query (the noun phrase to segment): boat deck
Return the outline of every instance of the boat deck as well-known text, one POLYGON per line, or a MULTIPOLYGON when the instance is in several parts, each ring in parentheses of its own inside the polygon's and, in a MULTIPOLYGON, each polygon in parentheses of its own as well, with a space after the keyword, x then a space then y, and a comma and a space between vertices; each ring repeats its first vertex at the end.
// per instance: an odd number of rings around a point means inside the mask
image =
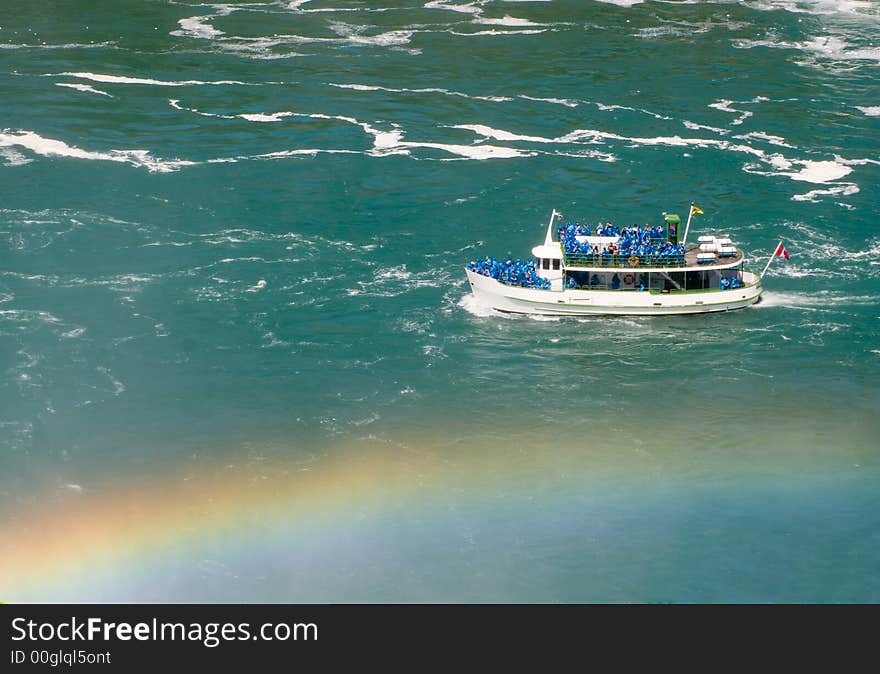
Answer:
MULTIPOLYGON (((642 269, 655 269, 670 272, 687 269, 724 269, 737 266, 744 261, 744 253, 737 247, 735 255, 717 256, 711 261, 704 263, 698 263, 698 256, 701 252, 698 244, 688 244, 684 256, 680 256, 667 258, 659 256, 652 258, 642 258, 636 266, 642 269)), ((573 255, 562 252, 565 269, 575 271, 607 271, 615 269, 630 269, 634 267, 629 264, 629 258, 622 256, 608 256, 604 255, 592 256, 573 255)))
MULTIPOLYGON (((686 266, 699 266, 697 256, 701 252, 698 244, 688 244, 685 254, 685 262, 686 266)), ((717 254, 715 259, 712 263, 708 263, 707 266, 722 264, 736 264, 742 261, 744 257, 743 252, 737 248, 735 256, 718 257, 717 254)))

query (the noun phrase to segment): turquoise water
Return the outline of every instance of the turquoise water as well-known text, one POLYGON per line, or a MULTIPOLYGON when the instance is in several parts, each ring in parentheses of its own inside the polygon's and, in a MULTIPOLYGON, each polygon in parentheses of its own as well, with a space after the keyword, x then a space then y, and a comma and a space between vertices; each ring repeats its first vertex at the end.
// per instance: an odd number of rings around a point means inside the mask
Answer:
POLYGON ((0 526, 6 546, 0 568, 0 599, 310 601, 880 601, 880 387, 878 183, 880 176, 880 6, 868 1, 640 2, 293 2, 218 4, 130 0, 126 2, 9 3, 0 24, 0 373, 0 526), (684 212, 692 199, 704 210, 691 231, 727 232, 758 270, 781 238, 792 256, 770 267, 761 304, 729 315, 543 321, 495 315, 469 298, 462 266, 475 257, 529 256, 554 207, 571 220, 659 223, 661 211, 684 212), (56 538, 65 553, 54 558, 24 531, 56 538), (137 525, 113 524, 120 512, 137 525))

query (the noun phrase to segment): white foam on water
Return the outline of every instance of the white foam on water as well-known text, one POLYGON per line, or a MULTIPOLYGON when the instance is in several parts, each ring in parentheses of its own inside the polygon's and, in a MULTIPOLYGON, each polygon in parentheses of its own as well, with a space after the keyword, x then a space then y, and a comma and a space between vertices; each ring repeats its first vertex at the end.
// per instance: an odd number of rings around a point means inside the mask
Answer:
POLYGON ((258 60, 273 60, 291 58, 299 56, 298 52, 275 53, 271 50, 277 46, 285 46, 293 44, 304 44, 322 42, 338 42, 338 38, 311 38, 295 35, 278 35, 271 37, 231 37, 216 41, 216 46, 233 55, 258 60))
POLYGON ((436 149, 468 159, 480 160, 532 156, 532 153, 511 148, 488 145, 465 145, 425 142, 403 141, 404 132, 394 124, 391 130, 380 130, 369 124, 350 117, 317 113, 306 114, 300 113, 293 114, 319 119, 338 120, 359 126, 369 135, 373 136, 373 148, 366 153, 375 156, 384 156, 396 154, 410 154, 410 150, 416 148, 436 149))
POLYGON ((779 10, 802 14, 827 15, 844 14, 857 17, 876 18, 877 5, 869 0, 740 0, 741 4, 762 11, 774 11, 779 10))
POLYGON ((775 176, 785 176, 793 180, 825 185, 829 184, 834 186, 828 188, 812 190, 803 194, 794 195, 792 199, 796 201, 817 202, 818 197, 840 195, 848 196, 859 192, 859 187, 854 183, 838 183, 834 182, 850 174, 853 170, 843 162, 827 160, 821 161, 810 160, 790 159, 778 154, 758 156, 765 163, 777 170, 763 171, 753 164, 746 164, 742 169, 747 172, 760 175, 775 176), (796 166, 801 166, 800 170, 790 170, 796 166))
POLYGON ((320 154, 364 154, 359 150, 337 149, 306 148, 307 149, 296 149, 267 153, 251 156, 245 156, 230 158, 220 158, 208 160, 208 163, 233 163, 240 160, 257 159, 272 159, 301 156, 309 156, 314 157, 320 154))
POLYGON ((705 130, 710 131, 716 133, 720 135, 727 135, 730 131, 726 129, 699 124, 685 120, 681 123, 687 128, 693 130, 705 130))
POLYGON ((351 83, 336 83, 328 82, 327 85, 332 87, 366 92, 379 91, 394 93, 436 93, 448 96, 459 97, 468 99, 495 102, 511 102, 517 99, 548 103, 572 108, 576 107, 581 103, 575 100, 549 97, 537 97, 523 94, 519 94, 514 97, 504 96, 483 95, 469 94, 457 91, 434 87, 418 88, 394 88, 382 86, 351 83))
POLYGON ((488 30, 484 30, 471 32, 463 32, 451 30, 444 31, 457 36, 473 37, 478 36, 495 36, 518 35, 532 35, 547 32, 547 29, 531 29, 509 30, 497 30, 492 29, 488 30))
POLYGON ((600 143, 606 140, 613 140, 629 142, 635 145, 645 145, 676 146, 680 147, 693 145, 703 147, 715 146, 720 147, 730 145, 725 141, 695 138, 684 138, 680 136, 630 137, 610 132, 592 129, 577 129, 553 141, 567 143, 582 141, 593 143, 600 143))
POLYGON ((343 12, 353 13, 368 12, 377 13, 393 11, 399 11, 400 7, 338 7, 297 9, 298 13, 345 13, 343 12))
POLYGON ((236 119, 242 115, 223 115, 213 112, 203 112, 195 108, 188 108, 184 105, 180 105, 180 100, 176 98, 168 98, 168 105, 169 105, 176 110, 181 110, 205 117, 217 117, 221 119, 236 119))
POLYGON ((654 39, 664 37, 674 37, 689 36, 698 33, 704 33, 710 31, 710 25, 707 24, 699 27, 687 27, 665 26, 647 27, 639 29, 633 36, 643 39, 654 39))
POLYGON ((856 108, 862 112, 867 116, 874 117, 880 116, 880 106, 856 106, 856 108))
POLYGON ((394 92, 405 91, 411 91, 407 89, 394 89, 380 86, 357 84, 326 83, 330 86, 338 88, 355 90, 360 91, 390 91, 394 92))
POLYGON ((367 26, 354 25, 341 22, 334 22, 330 24, 330 28, 345 41, 349 43, 361 45, 388 46, 399 46, 409 43, 414 31, 408 30, 394 30, 374 35, 367 35, 363 34, 367 26))
POLYGON ((608 132, 594 130, 578 129, 562 137, 550 138, 517 134, 503 130, 496 129, 485 125, 477 124, 473 125, 456 125, 450 128, 456 128, 470 130, 484 138, 491 138, 504 141, 522 141, 546 144, 560 144, 573 143, 584 140, 591 142, 600 142, 604 140, 618 140, 631 141, 646 140, 648 145, 655 141, 660 145, 661 138, 649 139, 635 139, 608 132))
POLYGON ((473 2, 465 4, 456 4, 452 3, 447 0, 432 0, 426 3, 423 7, 427 9, 436 9, 445 10, 476 15, 482 14, 482 9, 477 2, 473 2))
POLYGON ((770 290, 765 290, 759 303, 753 306, 761 309, 776 307, 811 309, 818 306, 822 307, 826 305, 828 301, 827 296, 816 294, 807 294, 778 292, 770 290))
POLYGON ((162 160, 154 158, 145 150, 112 150, 108 152, 94 152, 81 149, 67 144, 59 140, 45 138, 31 131, 11 131, 7 129, 0 133, 0 148, 9 147, 21 147, 41 156, 52 156, 104 161, 127 163, 137 167, 143 167, 152 172, 169 172, 178 170, 182 166, 193 165, 197 162, 182 160, 162 160))
POLYGON ((394 267, 381 270, 375 273, 375 279, 394 280, 408 280, 412 278, 412 273, 406 269, 406 265, 402 265, 401 267, 394 267))
POLYGON ((796 162, 804 166, 800 171, 785 174, 795 180, 804 181, 814 183, 827 183, 842 178, 852 172, 851 168, 834 161, 823 161, 799 160, 796 162))
POLYGON ((766 142, 773 145, 794 149, 794 146, 786 143, 784 138, 758 131, 760 132, 751 132, 746 134, 733 136, 734 138, 742 140, 757 140, 766 142))
POLYGON ((611 4, 616 5, 622 7, 632 7, 636 5, 642 4, 645 0, 596 0, 607 4, 611 4))
POLYGON ((249 83, 241 81, 231 80, 206 81, 198 80, 158 80, 154 79, 123 76, 86 72, 63 72, 61 73, 51 73, 44 75, 54 77, 63 76, 105 83, 112 83, 157 86, 170 86, 175 87, 197 85, 229 85, 260 86, 264 84, 278 84, 276 83, 249 83))
POLYGON ((389 131, 379 131, 368 125, 362 125, 365 131, 373 136, 373 149, 367 152, 373 156, 385 156, 399 154, 410 154, 409 147, 416 147, 412 145, 405 146, 402 142, 403 132, 396 128, 389 131))
POLYGON ((95 43, 76 43, 54 44, 27 44, 5 43, 0 43, 0 49, 87 49, 94 48, 115 47, 116 43, 112 41, 95 43))
POLYGON ((405 147, 417 147, 437 149, 457 155, 467 159, 481 160, 510 158, 534 156, 535 152, 522 151, 506 147, 486 145, 478 145, 474 146, 464 145, 422 142, 416 143, 406 142, 400 144, 405 147))
POLYGON ((514 99, 502 96, 493 96, 473 95, 447 89, 431 87, 425 88, 394 88, 372 85, 326 83, 330 86, 337 88, 354 90, 359 91, 381 91, 393 93, 438 93, 444 95, 458 97, 475 100, 481 100, 493 102, 508 102, 514 99))
POLYGON ((873 261, 880 256, 880 240, 875 240, 868 249, 857 251, 838 251, 838 254, 846 260, 857 262, 867 258, 873 261))
MULTIPOLYGON (((869 243, 867 249, 852 251, 844 249, 835 239, 817 241, 811 238, 799 239, 793 236, 789 239, 794 243, 788 247, 792 252, 792 260, 779 265, 773 265, 768 273, 772 276, 799 278, 817 276, 823 278, 839 278, 849 281, 876 278, 880 272, 878 258, 880 254, 880 239, 869 243), (834 263, 831 267, 827 264, 828 260, 834 263)), ((868 295, 846 297, 846 304, 877 304, 876 297, 868 295)), ((844 303, 835 291, 815 291, 829 295, 821 303, 823 307, 844 303)), ((758 257, 766 255, 765 250, 758 257)))
POLYGON ((839 308, 854 306, 871 306, 877 303, 877 299, 869 295, 843 295, 834 291, 820 290, 813 293, 801 293, 779 292, 771 290, 765 290, 759 303, 754 306, 759 308, 784 307, 791 309, 800 309, 813 312, 832 312, 839 308))
POLYGON ((501 18, 490 18, 479 16, 472 21, 475 23, 489 25, 496 25, 512 27, 537 27, 544 26, 547 24, 536 23, 529 20, 513 17, 509 15, 506 15, 501 18))
POLYGON ((504 141, 519 141, 546 144, 567 144, 583 142, 592 143, 603 143, 607 141, 623 141, 633 145, 683 147, 716 148, 722 150, 745 153, 755 157, 774 168, 777 172, 762 172, 749 165, 750 172, 766 175, 786 175, 794 179, 812 182, 823 183, 840 178, 852 171, 840 162, 828 161, 790 160, 779 154, 769 154, 759 149, 743 144, 734 144, 727 140, 702 138, 687 138, 679 136, 631 137, 594 129, 577 129, 561 137, 551 138, 523 135, 478 124, 469 125, 465 124, 451 127, 470 130, 483 137, 504 141), (804 167, 798 171, 788 171, 797 163, 804 167))
MULTIPOLYGON (((837 157, 833 160, 818 160, 790 159, 778 153, 769 153, 745 144, 736 144, 724 139, 688 138, 677 136, 633 137, 592 129, 578 129, 561 137, 549 138, 517 134, 479 124, 471 125, 456 125, 452 128, 468 129, 483 137, 507 142, 516 141, 546 144, 576 143, 580 142, 601 143, 608 141, 624 141, 633 145, 714 148, 721 150, 749 154, 773 170, 760 170, 757 164, 746 164, 743 168, 746 172, 769 176, 780 175, 798 181, 833 186, 822 190, 815 190, 803 195, 797 195, 794 199, 802 201, 815 201, 818 196, 842 195, 847 196, 857 193, 859 189, 855 183, 835 183, 851 173, 850 163, 871 162, 875 160, 847 160, 837 157)), ((738 138, 750 138, 788 147, 782 138, 758 131, 738 138)), ((599 157, 605 161, 615 161, 615 156, 599 157)))
POLYGON ((4 160, 4 165, 9 167, 30 164, 33 160, 27 157, 11 147, 0 147, 0 155, 4 160))
POLYGON ((836 36, 827 35, 815 37, 813 39, 793 44, 796 48, 813 53, 823 58, 841 61, 860 60, 873 61, 880 61, 880 47, 857 47, 836 36))
POLYGON ((372 127, 351 117, 340 115, 331 115, 320 113, 295 113, 301 116, 317 119, 332 120, 337 120, 360 126, 365 129, 368 133, 373 133, 372 127))
POLYGON ((274 53, 266 51, 256 51, 235 49, 232 45, 225 45, 224 49, 229 52, 247 58, 254 60, 278 60, 296 58, 303 55, 297 52, 274 53))
POLYGON ((105 375, 110 381, 114 388, 113 395, 118 396, 126 390, 125 385, 115 377, 108 367, 100 366, 95 369, 105 375))
POLYGON ((321 113, 296 113, 296 115, 315 119, 336 120, 361 127, 367 134, 373 137, 373 148, 366 153, 377 157, 392 154, 409 154, 407 150, 400 141, 404 133, 395 126, 390 130, 385 131, 377 129, 368 123, 362 122, 352 117, 337 115, 329 115, 321 113))
POLYGON ((673 118, 666 116, 645 109, 637 108, 614 104, 609 105, 597 102, 593 104, 600 110, 605 111, 625 110, 626 111, 637 112, 649 115, 656 119, 669 120, 673 118))
POLYGON ((880 62, 880 47, 872 45, 868 46, 861 46, 855 45, 835 35, 821 35, 804 41, 794 42, 773 39, 755 40, 742 39, 733 41, 733 46, 737 48, 748 49, 759 47, 775 49, 787 49, 799 51, 807 55, 807 60, 797 62, 798 64, 815 67, 825 67, 829 64, 868 62, 880 62))
MULTIPOLYGON (((791 199, 795 201, 807 201, 815 204, 819 201, 818 197, 823 196, 832 196, 837 195, 848 196, 860 192, 859 187, 855 184, 848 184, 840 186, 834 187, 827 189, 816 189, 803 194, 794 195, 791 199)), ((845 207, 850 207, 846 204, 838 204, 845 207)))
MULTIPOLYGON (((214 44, 224 51, 247 58, 268 60, 292 58, 303 55, 297 52, 277 53, 271 51, 274 47, 305 44, 333 44, 343 46, 387 47, 397 49, 409 43, 413 34, 420 31, 413 29, 403 29, 387 31, 372 35, 365 32, 375 26, 350 24, 339 21, 333 21, 328 25, 339 37, 319 37, 291 34, 274 34, 270 36, 249 37, 235 36, 219 36, 214 44)), ((390 11, 395 8, 324 8, 322 9, 297 9, 297 13, 314 12, 367 12, 390 11)), ((409 54, 417 54, 421 51, 417 49, 408 49, 409 54)))
POLYGON ((185 107, 179 104, 179 99, 168 99, 169 105, 178 110, 190 112, 201 116, 231 119, 235 119, 238 115, 225 115, 200 111, 198 109, 185 107))
POLYGON ((734 48, 743 49, 749 49, 757 47, 782 48, 794 48, 792 43, 788 43, 777 40, 738 39, 732 41, 731 44, 734 48))
MULTIPOLYGON (((850 195, 858 192, 858 185, 836 182, 852 172, 851 165, 880 162, 872 159, 849 160, 838 157, 833 160, 810 160, 793 158, 722 138, 692 138, 675 135, 647 137, 635 137, 594 129, 577 129, 559 137, 546 137, 517 133, 480 124, 449 125, 444 128, 470 131, 481 139, 471 144, 413 141, 404 138, 405 131, 393 123, 383 128, 347 116, 287 111, 242 113, 235 115, 218 115, 182 107, 176 99, 169 99, 169 104, 178 109, 189 110, 200 115, 239 119, 259 123, 278 122, 288 117, 335 120, 358 126, 373 139, 372 146, 368 150, 304 148, 295 148, 253 156, 212 158, 209 163, 231 162, 260 158, 275 158, 323 153, 365 153, 372 156, 411 155, 414 149, 433 149, 455 155, 454 159, 484 160, 489 159, 527 157, 543 154, 592 158, 612 163, 618 159, 613 153, 591 149, 562 148, 550 150, 528 149, 501 146, 482 142, 491 139, 505 143, 526 143, 534 145, 585 145, 624 143, 634 146, 654 146, 707 148, 747 154, 759 161, 743 165, 743 170, 749 173, 770 176, 781 175, 793 180, 827 186, 795 197, 798 201, 815 201, 819 196, 850 195)), ((333 87, 358 91, 372 91, 435 93, 471 98, 469 94, 436 88, 411 89, 352 83, 326 83, 333 87)), ((757 131, 733 137, 740 140, 751 140, 791 148, 782 137, 757 131)), ((711 130, 721 136, 730 132, 726 129, 700 125, 684 120, 687 128, 711 130)), ((712 105, 734 112, 743 113, 729 106, 733 101, 721 100, 712 105)), ((769 100, 761 96, 745 103, 755 103, 769 100)), ((604 108, 624 107, 595 104, 604 108)), ((432 159, 418 156, 414 159, 432 159)))
POLYGON ((566 152, 562 151, 550 152, 544 152, 543 154, 558 156, 565 156, 575 158, 584 158, 584 157, 597 159, 601 161, 610 163, 618 161, 618 157, 611 153, 603 152, 596 150, 585 150, 578 152, 566 152))
POLYGON ((509 318, 510 315, 496 310, 479 302, 479 300, 471 293, 469 292, 461 298, 457 305, 474 316, 482 318, 489 317, 502 317, 509 318))
POLYGON ((423 148, 440 150, 467 159, 480 160, 534 156, 533 152, 524 151, 513 148, 481 144, 477 145, 468 145, 428 142, 403 141, 403 131, 397 128, 387 131, 380 131, 367 124, 358 123, 369 134, 374 135, 374 148, 367 153, 376 156, 386 156, 392 154, 409 154, 412 149, 423 148))
POLYGON ((472 125, 464 124, 462 125, 454 125, 448 128, 471 130, 476 134, 488 138, 492 138, 503 141, 522 141, 540 143, 553 143, 558 142, 558 139, 552 139, 543 137, 522 135, 517 134, 479 124, 472 125))
MULTIPOLYGON (((440 150, 455 155, 459 158, 479 160, 532 156, 536 153, 510 148, 483 144, 477 145, 466 145, 403 140, 404 132, 396 124, 390 129, 378 129, 371 124, 363 122, 351 117, 318 113, 299 113, 286 111, 272 114, 261 113, 243 114, 235 116, 249 121, 260 122, 278 121, 284 117, 301 117, 314 119, 335 120, 358 126, 373 138, 373 146, 364 153, 373 156, 410 155, 412 149, 423 148, 440 150)), ((252 159, 278 158, 302 155, 315 155, 319 153, 362 153, 361 151, 346 149, 292 149, 251 156, 245 156, 211 159, 206 163, 221 163, 252 159)))
POLYGON ((838 156, 840 155, 835 155, 835 161, 842 164, 849 166, 853 166, 868 165, 868 164, 880 166, 880 160, 873 159, 867 158, 853 159, 849 159, 838 156))
POLYGON ((291 112, 284 111, 270 114, 260 113, 247 113, 236 115, 239 117, 248 121, 259 122, 278 122, 287 117, 294 115, 295 114, 291 112))
POLYGON ((730 107, 733 101, 725 99, 722 99, 707 106, 721 111, 741 115, 737 119, 731 122, 732 125, 739 125, 754 114, 750 111, 744 111, 730 107))
POLYGON ((352 420, 348 423, 358 427, 371 424, 381 419, 381 415, 373 411, 370 415, 362 419, 352 420))
POLYGON ((569 99, 541 97, 535 97, 527 95, 518 95, 517 98, 533 101, 550 103, 574 108, 578 106, 579 102, 569 99))
POLYGON ((256 11, 262 8, 275 5, 278 3, 237 3, 233 4, 225 3, 201 3, 212 8, 215 12, 210 16, 225 16, 237 11, 245 10, 256 11))
POLYGON ((112 98, 114 97, 110 94, 86 84, 70 83, 55 83, 56 86, 68 88, 83 92, 101 95, 112 98))
POLYGON ((213 27, 210 22, 214 15, 207 16, 196 16, 184 18, 177 21, 182 29, 170 32, 171 35, 181 37, 191 37, 203 39, 212 39, 224 35, 224 32, 213 27))

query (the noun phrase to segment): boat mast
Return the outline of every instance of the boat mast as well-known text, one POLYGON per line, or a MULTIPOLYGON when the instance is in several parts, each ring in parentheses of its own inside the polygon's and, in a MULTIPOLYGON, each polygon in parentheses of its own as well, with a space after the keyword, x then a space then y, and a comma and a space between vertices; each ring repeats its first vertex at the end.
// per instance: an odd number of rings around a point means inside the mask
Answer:
POLYGON ((546 246, 553 246, 552 232, 554 223, 557 218, 562 218, 562 214, 553 209, 550 220, 548 226, 544 244, 546 246))
POLYGON ((681 243, 686 245, 686 242, 692 217, 696 213, 702 213, 702 211, 691 201, 688 218, 686 224, 686 228, 681 243))
POLYGON ((774 259, 779 256, 784 255, 788 258, 788 254, 785 250, 781 239, 779 243, 772 253, 759 277, 761 280, 766 273, 774 259))

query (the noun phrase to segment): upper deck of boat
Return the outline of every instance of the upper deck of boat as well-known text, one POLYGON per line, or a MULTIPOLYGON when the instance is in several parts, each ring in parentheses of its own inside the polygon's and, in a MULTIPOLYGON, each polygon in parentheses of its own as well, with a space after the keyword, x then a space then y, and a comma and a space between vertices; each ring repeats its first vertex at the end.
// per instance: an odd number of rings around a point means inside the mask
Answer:
POLYGON ((565 263, 565 269, 576 271, 599 271, 637 267, 642 271, 655 269, 659 271, 670 272, 694 269, 708 270, 719 269, 726 269, 738 266, 744 261, 744 253, 736 247, 734 255, 716 256, 710 261, 700 263, 698 257, 701 252, 699 244, 687 244, 684 257, 668 258, 661 256, 644 257, 631 263, 631 259, 638 256, 627 257, 614 255, 583 256, 566 254, 563 250, 562 256, 565 263))

